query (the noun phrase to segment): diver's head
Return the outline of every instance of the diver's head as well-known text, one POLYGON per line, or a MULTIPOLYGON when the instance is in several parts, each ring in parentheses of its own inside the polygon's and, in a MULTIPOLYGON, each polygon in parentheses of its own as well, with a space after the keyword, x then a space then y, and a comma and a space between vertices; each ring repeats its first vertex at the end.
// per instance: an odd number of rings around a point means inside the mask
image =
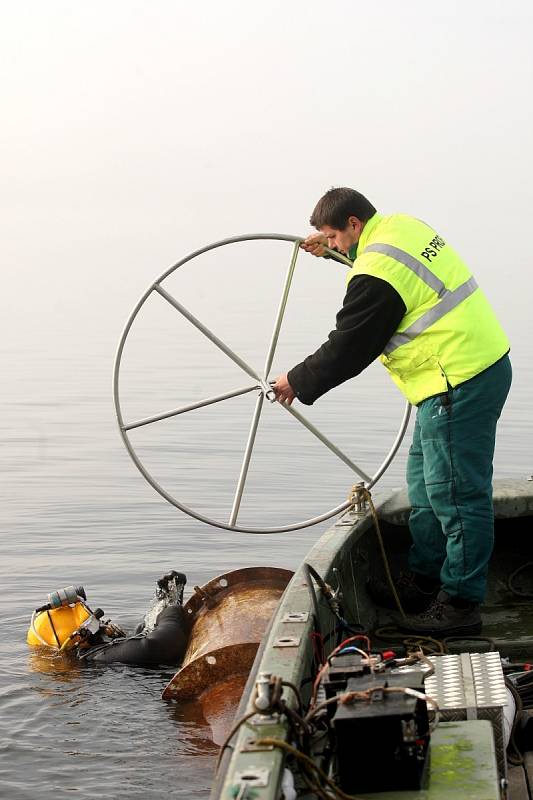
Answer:
POLYGON ((100 621, 104 614, 100 608, 93 612, 87 604, 87 597, 83 586, 72 585, 50 593, 47 598, 48 602, 38 608, 33 612, 27 636, 27 643, 33 646, 44 646, 63 652, 70 650, 81 644, 89 642, 100 633, 102 623, 100 621))

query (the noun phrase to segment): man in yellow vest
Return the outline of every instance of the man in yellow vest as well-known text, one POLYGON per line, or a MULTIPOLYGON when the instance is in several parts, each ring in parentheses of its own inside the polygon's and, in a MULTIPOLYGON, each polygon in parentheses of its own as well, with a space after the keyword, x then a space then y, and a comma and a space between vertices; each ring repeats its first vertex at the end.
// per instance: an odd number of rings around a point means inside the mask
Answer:
MULTIPOLYGON (((403 606, 412 613, 401 626, 421 634, 472 635, 481 631, 480 605, 484 598, 487 570, 493 544, 492 467, 496 426, 511 384, 510 344, 487 300, 465 263, 438 233, 425 223, 401 213, 383 217, 361 193, 345 187, 328 190, 315 207, 310 222, 319 232, 302 243, 303 249, 319 257, 325 254, 324 245, 348 255, 353 262, 343 306, 325 344, 286 374, 279 376, 274 385, 278 401, 291 404, 295 398, 309 405, 329 390, 361 372, 378 357, 408 400, 418 408, 407 468, 408 491, 412 509, 409 522, 413 542, 409 555, 409 569, 400 575, 398 589, 403 606)), ((375 586, 374 598, 383 605, 391 605, 392 598, 386 586, 375 586)))

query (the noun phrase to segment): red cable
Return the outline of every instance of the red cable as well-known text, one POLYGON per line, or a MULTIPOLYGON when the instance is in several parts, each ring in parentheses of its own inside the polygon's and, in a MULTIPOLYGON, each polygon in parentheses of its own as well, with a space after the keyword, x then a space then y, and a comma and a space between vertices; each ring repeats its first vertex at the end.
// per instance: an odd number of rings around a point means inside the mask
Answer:
POLYGON ((322 634, 318 632, 314 631, 311 633, 311 637, 313 646, 313 651, 316 662, 319 665, 323 664, 324 660, 324 640, 322 634))
POLYGON ((356 635, 346 639, 333 650, 328 657, 328 661, 322 662, 322 667, 321 667, 313 684, 313 690, 310 705, 311 709, 315 705, 317 692, 318 692, 318 687, 323 674, 329 665, 329 660, 348 644, 356 640, 365 639, 367 643, 368 650, 370 650, 370 641, 368 637, 363 635, 356 635))

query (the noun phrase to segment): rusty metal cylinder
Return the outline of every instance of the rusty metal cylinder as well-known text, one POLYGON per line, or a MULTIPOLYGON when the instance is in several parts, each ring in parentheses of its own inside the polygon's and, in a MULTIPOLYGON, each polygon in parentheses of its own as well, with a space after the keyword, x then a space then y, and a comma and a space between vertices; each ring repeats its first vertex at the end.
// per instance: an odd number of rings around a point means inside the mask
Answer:
POLYGON ((212 696, 216 693, 216 686, 220 684, 242 686, 252 665, 259 645, 281 596, 293 573, 283 569, 267 567, 253 567, 239 569, 216 577, 202 587, 195 587, 195 592, 185 604, 185 609, 192 619, 191 635, 182 666, 163 691, 163 699, 190 700, 199 698, 207 692, 212 696))

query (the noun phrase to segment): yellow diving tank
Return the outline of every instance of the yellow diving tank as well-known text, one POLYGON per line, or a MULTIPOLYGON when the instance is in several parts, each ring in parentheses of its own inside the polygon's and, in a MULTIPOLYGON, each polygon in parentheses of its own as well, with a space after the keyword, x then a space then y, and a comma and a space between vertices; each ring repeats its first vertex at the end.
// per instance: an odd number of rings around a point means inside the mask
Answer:
POLYGON ((86 597, 83 588, 71 586, 48 595, 48 603, 34 611, 27 635, 27 644, 34 646, 48 646, 58 650, 67 649, 75 645, 75 640, 70 638, 75 631, 92 616, 92 612, 83 602, 86 597))

